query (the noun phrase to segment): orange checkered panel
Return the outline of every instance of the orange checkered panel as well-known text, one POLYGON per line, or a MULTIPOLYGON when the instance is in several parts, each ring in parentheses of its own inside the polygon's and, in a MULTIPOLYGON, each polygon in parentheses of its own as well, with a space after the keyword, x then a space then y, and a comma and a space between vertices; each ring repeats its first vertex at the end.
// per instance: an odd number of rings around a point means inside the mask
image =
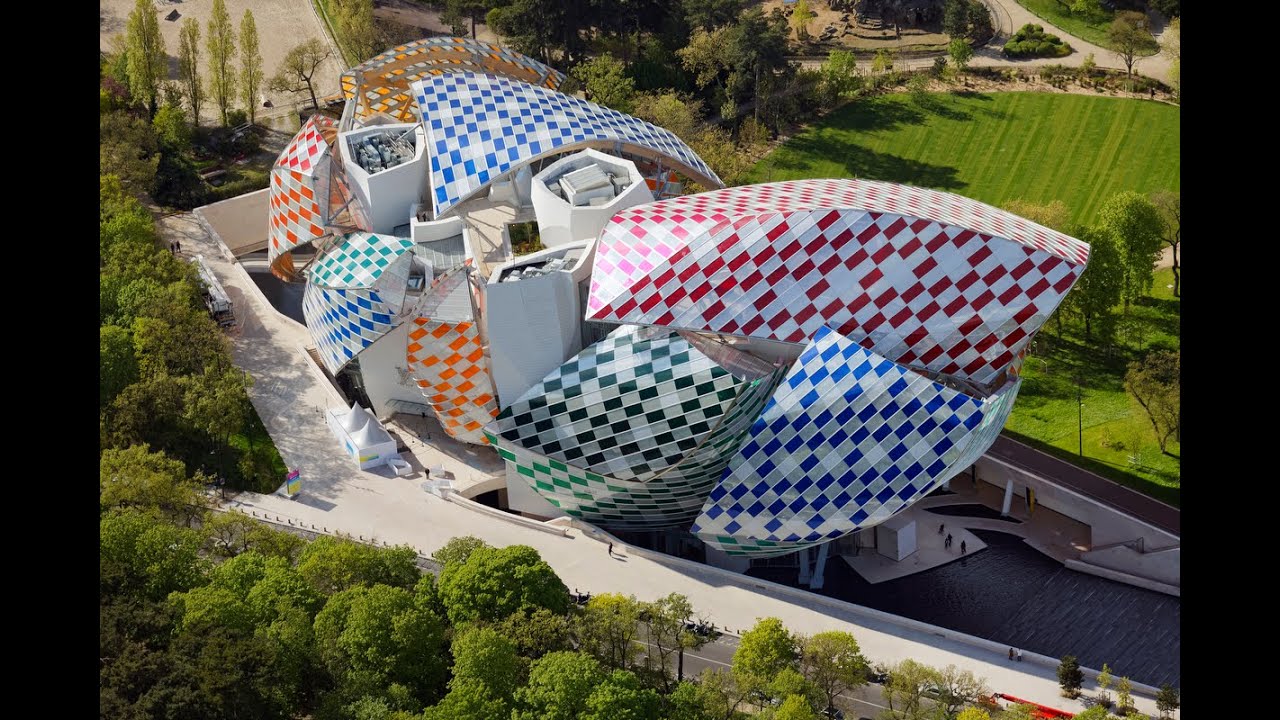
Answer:
POLYGON ((499 411, 494 387, 475 323, 471 321, 447 322, 420 317, 414 320, 408 336, 407 358, 412 376, 424 394, 446 433, 458 440, 474 444, 489 444, 482 431, 483 427, 497 416, 499 411))

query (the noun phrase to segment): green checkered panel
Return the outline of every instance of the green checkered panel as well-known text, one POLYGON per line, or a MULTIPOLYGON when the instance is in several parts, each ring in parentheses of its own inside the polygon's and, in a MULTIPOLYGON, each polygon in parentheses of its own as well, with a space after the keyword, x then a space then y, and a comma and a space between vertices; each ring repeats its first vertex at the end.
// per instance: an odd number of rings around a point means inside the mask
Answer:
POLYGON ((363 232, 354 232, 339 237, 337 242, 309 271, 312 282, 323 287, 334 289, 370 288, 381 274, 398 258, 414 246, 411 239, 363 232))

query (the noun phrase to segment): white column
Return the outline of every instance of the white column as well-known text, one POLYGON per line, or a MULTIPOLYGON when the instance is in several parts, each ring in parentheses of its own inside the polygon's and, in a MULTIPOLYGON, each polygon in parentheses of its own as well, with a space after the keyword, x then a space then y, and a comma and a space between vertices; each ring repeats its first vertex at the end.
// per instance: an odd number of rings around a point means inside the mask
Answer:
POLYGON ((817 558, 811 581, 809 585, 810 589, 822 589, 824 582, 824 572, 829 550, 830 542, 821 545, 818 550, 817 558))
POLYGON ((1010 478, 1007 483, 1001 511, 1002 515, 1007 516, 1009 515, 1014 492, 1014 481, 1010 478))
POLYGON ((809 557, 811 548, 806 547, 797 551, 797 555, 799 562, 799 584, 806 585, 810 580, 810 562, 809 557))

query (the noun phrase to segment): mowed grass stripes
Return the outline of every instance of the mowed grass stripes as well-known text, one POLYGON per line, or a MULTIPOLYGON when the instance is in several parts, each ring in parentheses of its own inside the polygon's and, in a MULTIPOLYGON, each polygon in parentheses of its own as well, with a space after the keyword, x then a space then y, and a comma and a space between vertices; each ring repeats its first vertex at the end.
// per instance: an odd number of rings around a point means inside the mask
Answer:
POLYGON ((1077 222, 1093 223, 1096 212, 1109 196, 1128 189, 1144 193, 1180 189, 1180 110, 1176 107, 1148 101, 1082 95, 1011 92, 1003 93, 931 94, 921 103, 902 93, 857 100, 832 113, 816 126, 791 139, 756 165, 748 183, 817 177, 855 177, 904 183, 954 192, 998 206, 1014 198, 1043 203, 1061 199, 1077 222))

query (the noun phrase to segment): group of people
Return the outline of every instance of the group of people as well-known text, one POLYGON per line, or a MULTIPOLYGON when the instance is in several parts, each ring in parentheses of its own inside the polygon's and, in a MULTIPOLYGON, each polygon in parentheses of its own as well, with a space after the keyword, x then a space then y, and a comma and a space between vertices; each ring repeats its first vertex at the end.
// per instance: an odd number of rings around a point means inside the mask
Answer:
POLYGON ((1023 655, 1021 650, 1016 650, 1010 646, 1009 651, 1009 660, 1013 661, 1014 660, 1019 661, 1023 661, 1023 655))
POLYGON ((180 242, 175 240, 170 242, 170 247, 171 253, 176 254, 182 253, 181 252, 180 242))
MULTIPOLYGON (((951 534, 947 533, 944 542, 944 549, 949 549, 953 543, 953 539, 951 534)), ((967 553, 967 549, 966 542, 962 540, 960 547, 962 555, 967 553)), ((942 535, 945 529, 945 524, 940 524, 938 533, 942 535)))

